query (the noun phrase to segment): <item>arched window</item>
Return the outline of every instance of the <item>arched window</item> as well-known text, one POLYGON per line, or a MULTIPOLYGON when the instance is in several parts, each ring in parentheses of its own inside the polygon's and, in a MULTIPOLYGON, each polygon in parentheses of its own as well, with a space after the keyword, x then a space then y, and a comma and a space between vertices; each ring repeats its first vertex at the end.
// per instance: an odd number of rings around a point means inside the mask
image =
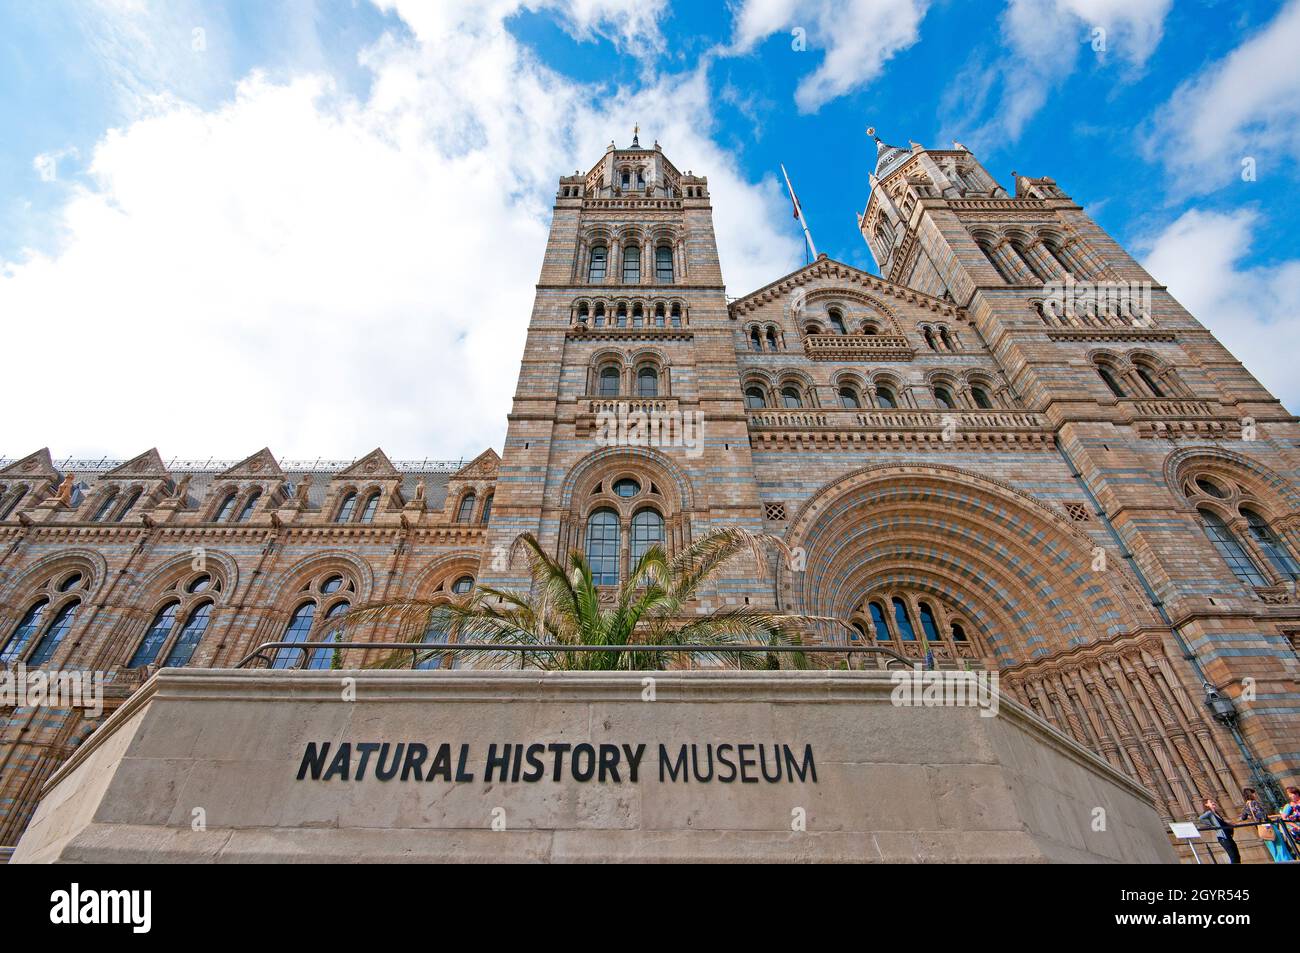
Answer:
POLYGON ((656 248, 656 279, 662 283, 671 283, 673 279, 673 258, 671 246, 661 245, 656 248))
POLYGON ((472 521, 473 514, 476 501, 476 496, 473 492, 469 492, 461 499, 457 513, 456 520, 457 523, 466 524, 472 521))
POLYGON ((842 314, 838 309, 830 309, 828 313, 829 322, 836 333, 842 335, 847 334, 847 330, 845 326, 842 314))
POLYGON ((638 388, 638 397, 658 397, 658 373, 655 368, 647 366, 640 369, 637 376, 638 388))
POLYGON ((577 315, 577 320, 581 323, 586 323, 589 318, 589 306, 585 301, 578 304, 577 315))
POLYGON ((122 522, 130 512, 143 493, 138 489, 133 491, 119 510, 114 518, 114 522, 122 522))
POLYGON ((603 327, 605 323, 606 310, 603 302, 599 302, 595 305, 594 314, 594 324, 598 327, 603 327))
MULTIPOLYGON (((299 606, 294 612, 286 629, 282 636, 281 641, 297 643, 307 641, 314 621, 316 610, 316 602, 308 601, 299 606)), ((293 667, 299 661, 302 651, 286 647, 279 649, 270 667, 274 669, 287 669, 293 667)))
POLYGON ((744 391, 746 409, 762 409, 766 407, 766 401, 763 389, 755 386, 751 386, 744 391))
POLYGON ((627 326, 627 306, 626 302, 618 302, 616 309, 615 322, 616 326, 622 328, 627 326))
POLYGON ((611 488, 614 494, 625 499, 635 497, 641 490, 641 485, 637 480, 629 477, 620 479, 613 483, 611 488))
POLYGON ((1261 515, 1252 509, 1245 507, 1240 507, 1240 514, 1247 519, 1250 534, 1274 568, 1278 572, 1285 578, 1300 579, 1300 568, 1282 542, 1261 515))
POLYGON ((671 310, 671 322, 673 327, 681 327, 682 321, 682 314, 681 305, 678 303, 673 303, 671 310))
POLYGON ((380 491, 374 491, 367 497, 359 522, 367 524, 372 523, 375 515, 379 506, 381 494, 380 491))
POLYGON ((61 608, 32 653, 27 660, 27 664, 33 667, 45 664, 55 653, 75 621, 75 615, 80 603, 74 600, 61 608))
POLYGON ((489 524, 491 516, 494 494, 490 493, 486 495, 480 517, 480 524, 485 526, 489 524))
POLYGON ((1067 261, 1065 255, 1060 247, 1055 241, 1047 239, 1043 239, 1041 244, 1044 249, 1053 257, 1065 273, 1074 273, 1074 270, 1067 261))
POLYGON ((930 606, 927 602, 920 602, 918 605, 919 614, 923 632, 927 640, 936 642, 940 641, 940 635, 935 622, 935 618, 932 610, 930 606))
POLYGON ((786 386, 781 389, 782 404, 786 408, 793 409, 803 407, 800 391, 796 386, 786 386))
POLYGON ((887 409, 896 409, 898 405, 896 396, 892 388, 887 385, 881 385, 876 388, 876 402, 879 407, 887 409))
POLYGON ((1134 368, 1137 374, 1147 387, 1153 396, 1159 398, 1163 398, 1167 396, 1157 383, 1151 371, 1143 363, 1134 363, 1134 368))
POLYGON ((1111 369, 1106 364, 1097 364, 1096 367, 1099 375, 1115 397, 1120 398, 1126 398, 1127 396, 1111 369))
POLYGON ((926 327, 923 330, 923 336, 927 345, 930 350, 937 350, 937 346, 932 328, 926 327))
POLYGON ((763 348, 762 340, 760 334, 760 330, 756 327, 750 329, 750 335, 751 349, 756 352, 761 352, 763 348))
POLYGON ((618 368, 614 366, 606 366, 599 371, 598 391, 599 396, 615 396, 619 395, 620 373, 618 368))
MULTIPOLYGON (((334 653, 334 649, 324 648, 317 648, 312 651, 305 667, 312 670, 327 670, 331 668, 334 653)), ((344 600, 333 605, 325 614, 323 623, 336 619, 348 611, 350 604, 344 600)), ((314 641, 321 641, 331 643, 337 641, 338 629, 330 629, 327 624, 323 624, 321 633, 314 641)))
POLYGON ((951 626, 951 634, 954 642, 963 642, 967 641, 966 634, 962 625, 958 623, 953 623, 951 626))
POLYGON ((977 243, 986 258, 1003 280, 1007 283, 1015 283, 1014 277, 1008 273, 1003 263, 998 260, 994 253, 992 243, 988 240, 984 238, 978 238, 977 243))
POLYGON ((92 518, 93 522, 102 522, 107 518, 108 514, 117 498, 117 490, 110 490, 103 500, 92 518))
POLYGON ((28 487, 24 485, 18 488, 10 498, 7 504, 0 504, 4 508, 0 512, 0 520, 8 519, 18 506, 27 493, 28 487))
POLYGON ((40 628, 45 610, 48 606, 48 600, 42 599, 34 604, 23 617, 0 652, 0 664, 11 662, 19 658, 30 640, 40 628))
POLYGON ((586 548, 586 556, 596 585, 617 585, 619 576, 618 568, 620 541, 620 529, 617 514, 611 509, 603 509, 593 512, 588 521, 586 548))
POLYGON ((633 305, 632 314, 632 326, 636 328, 642 327, 644 323, 644 313, 643 306, 639 301, 633 305))
POLYGON ((623 250, 623 284, 635 284, 640 282, 640 274, 641 252, 640 245, 630 244, 623 250))
POLYGON ((892 602, 894 611, 895 623, 900 633, 902 641, 916 641, 916 635, 908 614, 904 601, 898 597, 893 597, 892 602))
POLYGON ((345 523, 350 521, 354 513, 357 497, 356 492, 350 491, 345 495, 337 517, 336 522, 345 523))
POLYGON ((1232 532, 1217 513, 1207 509, 1198 509, 1205 533, 1227 565, 1241 581, 1253 586, 1267 586, 1268 582, 1232 532))
POLYGON ((170 636, 175 623, 176 614, 179 608, 179 602, 170 602, 159 610, 136 651, 128 663, 128 668, 136 668, 153 663, 162 647, 170 636))
POLYGON ((778 342, 776 328, 769 326, 767 330, 767 341, 769 350, 775 351, 778 350, 778 342))
POLYGON ((589 268, 589 282, 594 283, 603 282, 606 275, 608 254, 607 249, 603 244, 592 247, 589 268))
POLYGON ((977 407, 981 409, 992 409, 993 405, 986 391, 981 386, 971 386, 971 395, 977 407))
POLYGON ((888 625, 886 615, 882 606, 878 603, 873 601, 869 605, 869 610, 877 641, 891 641, 891 634, 888 625))
POLYGON ((249 496, 237 519, 238 522, 246 522, 250 520, 253 514, 256 504, 260 498, 261 494, 261 490, 254 490, 249 496))
POLYGON ((451 590, 454 594, 461 595, 467 594, 473 589, 474 581, 473 576, 465 575, 456 579, 452 585, 451 590))
POLYGON ((942 344, 945 349, 953 352, 955 349, 954 343, 946 327, 940 327, 939 332, 939 337, 942 344))
POLYGON ((861 409, 861 402, 856 389, 848 385, 839 387, 838 394, 841 406, 846 409, 861 409))
POLYGON ((934 396, 937 402, 943 407, 947 409, 956 409, 956 404, 951 394, 946 387, 936 385, 933 389, 934 396))
POLYGON ((163 667, 183 667, 188 664, 206 631, 213 607, 212 602, 204 602, 193 610, 163 663, 163 667))
POLYGON ((633 517, 631 525, 631 540, 630 555, 631 567, 636 567, 647 551, 654 546, 663 547, 665 539, 665 529, 663 517, 653 509, 644 509, 637 512, 633 517))

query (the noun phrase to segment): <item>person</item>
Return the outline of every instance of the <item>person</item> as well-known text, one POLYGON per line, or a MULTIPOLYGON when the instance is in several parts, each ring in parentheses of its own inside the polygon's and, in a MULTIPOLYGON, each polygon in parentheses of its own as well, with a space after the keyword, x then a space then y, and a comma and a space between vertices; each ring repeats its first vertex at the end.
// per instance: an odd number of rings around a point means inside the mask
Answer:
POLYGON ((1285 789, 1289 801, 1284 808, 1281 815, 1287 822, 1285 826, 1290 838, 1290 846, 1293 852, 1297 844, 1300 844, 1300 788, 1294 787, 1289 787, 1285 789))
POLYGON ((1203 806, 1207 810, 1197 818, 1204 826, 1214 831, 1220 847, 1227 856, 1229 864, 1237 864, 1241 863, 1239 850, 1235 842, 1231 822, 1225 817, 1219 804, 1214 798, 1206 798, 1203 802, 1203 806))
POLYGON ((1257 825, 1257 833, 1259 833, 1275 863, 1285 862, 1293 859, 1281 833, 1271 821, 1267 810, 1259 800, 1255 789, 1248 787, 1243 789, 1245 804, 1240 819, 1251 821, 1257 825))

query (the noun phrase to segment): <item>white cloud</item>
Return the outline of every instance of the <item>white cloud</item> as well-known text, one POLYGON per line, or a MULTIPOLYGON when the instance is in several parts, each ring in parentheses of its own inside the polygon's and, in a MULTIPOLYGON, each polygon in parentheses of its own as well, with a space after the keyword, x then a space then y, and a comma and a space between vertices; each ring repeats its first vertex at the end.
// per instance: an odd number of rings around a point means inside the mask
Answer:
POLYGON ((1268 25, 1227 55, 1178 87, 1171 99, 1156 112, 1155 134, 1147 139, 1147 151, 1177 174, 1180 192, 1203 192, 1217 188, 1240 176, 1244 158, 1255 158, 1257 175, 1269 175, 1271 162, 1300 158, 1300 2, 1292 2, 1268 25))
POLYGON ((1142 265, 1160 282, 1238 358, 1274 394, 1293 410, 1300 408, 1300 378, 1295 373, 1295 356, 1287 346, 1300 339, 1300 315, 1294 306, 1300 299, 1300 258, 1267 267, 1242 268, 1238 265, 1248 253, 1260 218, 1256 211, 1244 209, 1228 213, 1189 210, 1158 234, 1140 243, 1145 250, 1142 265))
POLYGON ((920 24, 928 7, 928 0, 744 0, 735 13, 731 54, 745 54, 773 33, 802 30, 808 46, 803 56, 815 57, 818 50, 825 50, 817 68, 799 82, 795 99, 801 112, 814 112, 825 103, 864 86, 877 77, 888 59, 918 41, 920 24))
MULTIPOLYGON (((965 103, 968 118, 983 112, 990 86, 1000 81, 1001 95, 991 117, 975 132, 965 133, 961 138, 976 148, 995 138, 1018 139, 1027 123, 1043 107, 1052 89, 1064 83, 1076 69, 1081 49, 1104 64, 1116 59, 1126 64, 1129 72, 1140 70, 1158 45, 1172 0, 1009 0, 999 20, 1006 53, 991 69, 981 56, 958 80, 959 87, 953 89, 953 98, 965 103)), ((969 118, 957 125, 970 125, 969 118)))
POLYGON ((515 385, 557 178, 598 159, 612 135, 625 142, 635 121, 680 165, 710 176, 724 274, 740 292, 762 285, 794 266, 800 253, 775 182, 749 183, 709 138, 711 97, 704 72, 657 78, 647 87, 613 93, 572 83, 536 62, 500 25, 512 3, 455 17, 449 4, 419 4, 415 43, 392 35, 362 55, 374 81, 365 100, 343 93, 319 71, 280 81, 253 73, 221 107, 205 110, 173 96, 152 94, 141 117, 103 136, 59 215, 59 250, 0 263, 0 310, 7 318, 6 392, 32 395, 30 408, 7 416, 2 454, 14 456, 48 443, 57 454, 129 456, 155 444, 167 455, 240 457, 265 444, 284 457, 350 457, 380 445, 397 457, 471 455, 501 440, 515 385))

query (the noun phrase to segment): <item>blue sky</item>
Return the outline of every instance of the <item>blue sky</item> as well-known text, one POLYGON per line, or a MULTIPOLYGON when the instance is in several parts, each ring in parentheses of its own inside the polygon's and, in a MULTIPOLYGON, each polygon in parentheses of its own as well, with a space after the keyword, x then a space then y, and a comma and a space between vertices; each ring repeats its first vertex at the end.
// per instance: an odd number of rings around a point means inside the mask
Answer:
POLYGON ((789 168, 821 252, 870 271, 875 267, 856 229, 874 153, 866 125, 894 144, 964 142, 1005 186, 1012 170, 1054 177, 1293 408, 1300 406, 1300 380, 1290 367, 1300 335, 1300 261, 1292 242, 1300 204, 1300 3, 1139 0, 741 0, 723 5, 611 0, 489 0, 476 4, 359 0, 281 3, 108 0, 30 4, 9 0, 0 9, 0 310, 27 361, 10 362, 9 385, 42 395, 37 411, 6 419, 0 455, 16 456, 46 444, 58 455, 130 456, 155 444, 165 455, 242 457, 266 444, 285 457, 353 457, 381 444, 394 458, 470 456, 502 440, 557 176, 591 166, 611 137, 626 144, 634 122, 681 167, 710 175, 727 292, 740 296, 803 263, 800 237, 778 180, 780 161, 789 168), (56 387, 39 356, 62 338, 56 387))

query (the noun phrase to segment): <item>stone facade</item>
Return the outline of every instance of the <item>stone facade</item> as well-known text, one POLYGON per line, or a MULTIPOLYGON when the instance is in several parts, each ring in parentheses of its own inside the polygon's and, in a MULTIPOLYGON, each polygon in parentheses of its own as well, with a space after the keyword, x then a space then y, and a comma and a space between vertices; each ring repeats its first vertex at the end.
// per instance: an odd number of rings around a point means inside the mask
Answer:
MULTIPOLYGON (((447 598, 464 579, 517 587, 528 577, 508 553, 519 532, 535 532, 552 550, 597 549, 612 579, 646 543, 662 538, 672 549, 719 525, 782 535, 794 558, 762 566, 735 564, 694 609, 746 604, 835 618, 805 633, 810 640, 878 640, 937 667, 994 667, 1009 695, 1146 787, 1168 819, 1190 818, 1206 794, 1235 805, 1244 784, 1300 783, 1300 708, 1295 554, 1300 553, 1300 424, 1051 179, 1018 177, 1009 196, 968 151, 880 146, 861 229, 882 273, 871 275, 825 257, 737 300, 725 296, 707 181, 636 142, 627 150, 611 146, 591 171, 561 178, 504 449, 462 466, 392 462, 379 450, 348 464, 280 464, 266 449, 233 466, 164 461, 155 450, 120 465, 52 461, 45 450, 0 468, 0 635, 7 658, 110 673, 109 709, 131 695, 156 665, 231 666, 259 642, 308 633, 344 605, 394 597, 447 598), (1204 702, 1208 685, 1234 701, 1232 725, 1217 722, 1204 702)), ((97 723, 78 711, 8 707, 0 731, 0 845, 13 844, 31 815, 42 783, 97 723)))

